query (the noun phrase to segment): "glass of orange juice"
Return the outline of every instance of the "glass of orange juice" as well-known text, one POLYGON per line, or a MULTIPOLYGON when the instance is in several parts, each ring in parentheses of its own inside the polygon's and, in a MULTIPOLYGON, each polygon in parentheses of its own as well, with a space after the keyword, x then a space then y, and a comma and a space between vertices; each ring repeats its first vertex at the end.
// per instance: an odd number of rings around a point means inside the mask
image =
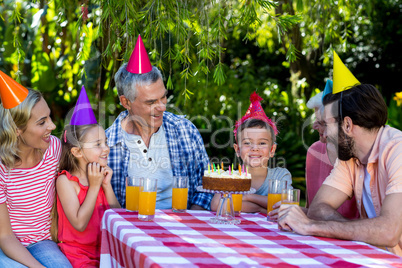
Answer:
POLYGON ((126 177, 126 211, 137 212, 138 212, 139 199, 139 195, 140 181, 144 178, 135 177, 126 177))
POLYGON ((281 204, 297 205, 297 206, 299 205, 300 197, 300 190, 298 189, 285 189, 283 190, 282 191, 281 204))
POLYGON ((139 202, 138 219, 141 220, 146 221, 150 221, 154 219, 156 202, 157 188, 157 179, 143 178, 140 185, 139 202))
POLYGON ((175 212, 186 212, 187 207, 188 195, 188 177, 186 176, 175 176, 173 178, 174 180, 174 184, 172 190, 172 211, 175 212))
MULTIPOLYGON (((282 195, 282 193, 281 195, 283 189, 287 189, 287 181, 277 180, 273 179, 269 179, 268 182, 268 186, 267 205, 267 213, 268 213, 273 210, 273 205, 278 202, 281 201, 282 195)), ((267 219, 271 221, 273 220, 267 215, 267 219)))
MULTIPOLYGON (((243 195, 241 194, 231 194, 233 204, 233 208, 235 216, 240 216, 241 212, 242 204, 242 199, 243 195)), ((228 211, 230 211, 230 202, 228 202, 228 211)))

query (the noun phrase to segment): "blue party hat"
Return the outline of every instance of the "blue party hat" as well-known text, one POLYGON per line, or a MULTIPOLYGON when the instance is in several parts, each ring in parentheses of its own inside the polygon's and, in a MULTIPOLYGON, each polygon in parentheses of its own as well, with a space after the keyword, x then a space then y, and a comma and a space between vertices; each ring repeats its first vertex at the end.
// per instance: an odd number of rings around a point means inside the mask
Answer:
POLYGON ((332 80, 330 80, 328 79, 326 83, 326 85, 323 92, 322 99, 328 94, 332 93, 333 88, 333 84, 332 80))

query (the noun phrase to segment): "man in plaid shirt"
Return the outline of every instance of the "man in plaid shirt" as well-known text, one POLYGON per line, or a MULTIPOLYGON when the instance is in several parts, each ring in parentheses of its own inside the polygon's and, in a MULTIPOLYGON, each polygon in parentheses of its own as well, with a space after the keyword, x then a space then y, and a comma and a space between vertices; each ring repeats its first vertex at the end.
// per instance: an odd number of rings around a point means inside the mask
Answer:
POLYGON ((133 73, 127 70, 127 64, 123 64, 115 75, 115 80, 121 104, 126 108, 106 131, 110 153, 108 159, 108 164, 113 171, 113 176, 111 182, 115 193, 122 207, 125 207, 126 181, 126 176, 149 177, 158 179, 158 188, 156 208, 164 209, 171 208, 171 191, 173 183, 173 176, 188 176, 189 180, 188 189, 188 208, 197 209, 210 209, 211 194, 197 192, 196 187, 202 184, 201 179, 209 162, 201 135, 197 129, 189 120, 166 111, 167 91, 163 83, 160 71, 153 65, 151 71, 144 73, 133 73))

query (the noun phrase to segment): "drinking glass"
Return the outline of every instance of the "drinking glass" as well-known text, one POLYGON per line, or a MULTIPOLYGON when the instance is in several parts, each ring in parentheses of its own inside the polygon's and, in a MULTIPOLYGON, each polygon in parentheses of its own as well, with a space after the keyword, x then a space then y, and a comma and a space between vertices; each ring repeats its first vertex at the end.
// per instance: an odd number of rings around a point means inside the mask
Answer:
POLYGON ((140 181, 144 178, 136 177, 126 177, 126 211, 138 212, 139 199, 139 195, 140 181))
POLYGON ((174 176, 174 184, 172 190, 172 211, 175 212, 186 212, 187 207, 188 193, 188 177, 186 176, 174 176))
POLYGON ((143 178, 141 181, 140 187, 139 202, 139 206, 138 219, 141 220, 146 221, 150 221, 154 219, 156 202, 157 188, 157 179, 143 178))
POLYGON ((300 197, 300 190, 298 189, 286 189, 282 190, 281 204, 298 205, 299 205, 300 197))
MULTIPOLYGON (((235 214, 235 216, 240 216, 241 212, 242 204, 242 199, 243 195, 241 194, 231 194, 232 198, 233 205, 233 209, 235 214)), ((230 210, 230 202, 228 202, 228 210, 230 210)))
MULTIPOLYGON (((287 181, 271 179, 269 179, 268 182, 268 187, 267 206, 267 214, 270 213, 269 212, 273 210, 273 205, 279 201, 281 201, 282 196, 281 195, 283 189, 287 189, 287 181)), ((267 215, 267 218, 270 222, 274 220, 272 219, 267 215)))

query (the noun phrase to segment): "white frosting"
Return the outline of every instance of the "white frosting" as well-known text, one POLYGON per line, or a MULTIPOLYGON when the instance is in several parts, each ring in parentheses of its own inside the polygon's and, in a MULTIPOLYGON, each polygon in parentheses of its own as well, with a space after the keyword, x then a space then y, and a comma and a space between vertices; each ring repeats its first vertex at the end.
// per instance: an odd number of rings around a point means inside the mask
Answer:
POLYGON ((231 171, 231 175, 229 175, 229 171, 220 171, 220 175, 217 171, 212 172, 212 170, 208 171, 209 170, 205 170, 204 173, 204 177, 212 177, 223 178, 242 179, 251 179, 251 174, 247 173, 247 177, 245 172, 242 172, 241 175, 240 175, 238 170, 234 171, 231 171))

